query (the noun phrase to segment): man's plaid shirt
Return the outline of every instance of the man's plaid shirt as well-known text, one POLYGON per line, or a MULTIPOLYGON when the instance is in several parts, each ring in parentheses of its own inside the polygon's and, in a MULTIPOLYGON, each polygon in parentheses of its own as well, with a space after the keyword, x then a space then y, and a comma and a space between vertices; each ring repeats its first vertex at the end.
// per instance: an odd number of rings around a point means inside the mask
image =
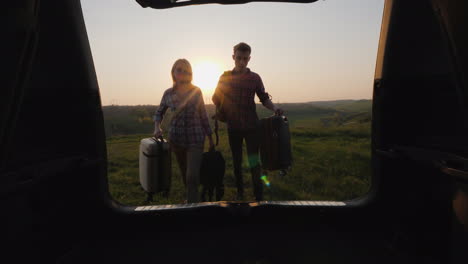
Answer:
POLYGON ((247 68, 247 72, 243 74, 240 74, 233 71, 226 71, 220 78, 216 89, 212 99, 215 105, 219 107, 222 103, 222 108, 226 115, 228 129, 239 130, 247 130, 256 128, 258 120, 254 98, 256 93, 263 105, 270 99, 268 93, 266 93, 261 77, 247 68))
POLYGON ((204 142, 205 136, 213 133, 210 127, 202 94, 200 88, 196 87, 180 97, 174 90, 174 88, 170 88, 165 91, 158 109, 155 114, 154 121, 162 122, 164 114, 169 107, 175 117, 172 118, 169 127, 169 139, 170 143, 185 147, 202 145, 204 142), (182 110, 179 110, 183 107, 186 107, 182 110))

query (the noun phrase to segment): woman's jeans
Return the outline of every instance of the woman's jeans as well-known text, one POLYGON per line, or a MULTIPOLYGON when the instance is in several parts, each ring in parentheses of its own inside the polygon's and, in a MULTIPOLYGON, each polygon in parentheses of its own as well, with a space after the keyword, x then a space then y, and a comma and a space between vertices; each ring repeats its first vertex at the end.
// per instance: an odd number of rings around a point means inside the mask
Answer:
POLYGON ((171 144, 171 148, 175 155, 180 168, 183 180, 186 190, 186 198, 188 203, 194 203, 199 202, 199 195, 198 191, 199 181, 200 176, 199 175, 201 162, 203 151, 203 145, 195 146, 190 146, 188 147, 171 144))

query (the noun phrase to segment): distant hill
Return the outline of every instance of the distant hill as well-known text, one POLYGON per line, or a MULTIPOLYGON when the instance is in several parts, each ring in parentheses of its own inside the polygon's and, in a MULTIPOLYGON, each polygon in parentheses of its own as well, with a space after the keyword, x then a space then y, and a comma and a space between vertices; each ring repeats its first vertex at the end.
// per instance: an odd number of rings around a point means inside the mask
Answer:
POLYGON ((333 108, 339 105, 351 103, 355 102, 357 100, 352 100, 348 99, 350 100, 341 100, 323 101, 314 101, 306 102, 306 104, 310 104, 322 107, 333 108))
MULTIPOLYGON (((338 100, 336 101, 324 101, 301 103, 285 103, 276 105, 283 109, 290 123, 290 128, 300 128, 321 127, 344 126, 354 124, 364 124, 370 122, 371 116, 372 100, 338 100)), ((147 105, 125 106, 112 105, 108 106, 103 106, 106 134, 106 136, 136 134, 150 134, 153 130, 153 116, 158 107, 155 105, 147 105)), ((274 113, 257 103, 257 111, 259 118, 270 116, 274 113)), ((214 105, 206 105, 208 116, 211 118, 215 110, 214 105)), ((167 127, 167 122, 172 118, 169 109, 162 127, 167 127)))
POLYGON ((308 105, 309 104, 322 107, 331 108, 337 110, 353 112, 371 112, 372 106, 372 100, 366 99, 362 99, 360 100, 344 100, 326 101, 322 101, 308 102, 308 105))

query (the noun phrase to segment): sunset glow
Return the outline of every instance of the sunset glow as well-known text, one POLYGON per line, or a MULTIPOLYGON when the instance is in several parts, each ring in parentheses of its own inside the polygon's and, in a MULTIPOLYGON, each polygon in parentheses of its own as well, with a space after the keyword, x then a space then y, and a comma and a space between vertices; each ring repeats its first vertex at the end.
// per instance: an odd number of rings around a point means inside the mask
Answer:
POLYGON ((223 71, 219 64, 213 62, 207 61, 202 61, 193 65, 193 84, 201 88, 204 94, 208 95, 213 93, 216 86, 219 78, 223 71))

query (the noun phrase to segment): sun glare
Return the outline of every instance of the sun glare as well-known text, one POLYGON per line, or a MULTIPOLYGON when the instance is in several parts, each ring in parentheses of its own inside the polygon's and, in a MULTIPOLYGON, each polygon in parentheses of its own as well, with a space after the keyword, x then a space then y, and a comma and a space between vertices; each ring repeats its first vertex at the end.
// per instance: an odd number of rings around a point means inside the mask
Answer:
POLYGON ((219 65, 213 62, 207 61, 202 61, 194 64, 193 69, 193 84, 201 88, 205 96, 211 95, 216 87, 219 78, 223 71, 219 65))

